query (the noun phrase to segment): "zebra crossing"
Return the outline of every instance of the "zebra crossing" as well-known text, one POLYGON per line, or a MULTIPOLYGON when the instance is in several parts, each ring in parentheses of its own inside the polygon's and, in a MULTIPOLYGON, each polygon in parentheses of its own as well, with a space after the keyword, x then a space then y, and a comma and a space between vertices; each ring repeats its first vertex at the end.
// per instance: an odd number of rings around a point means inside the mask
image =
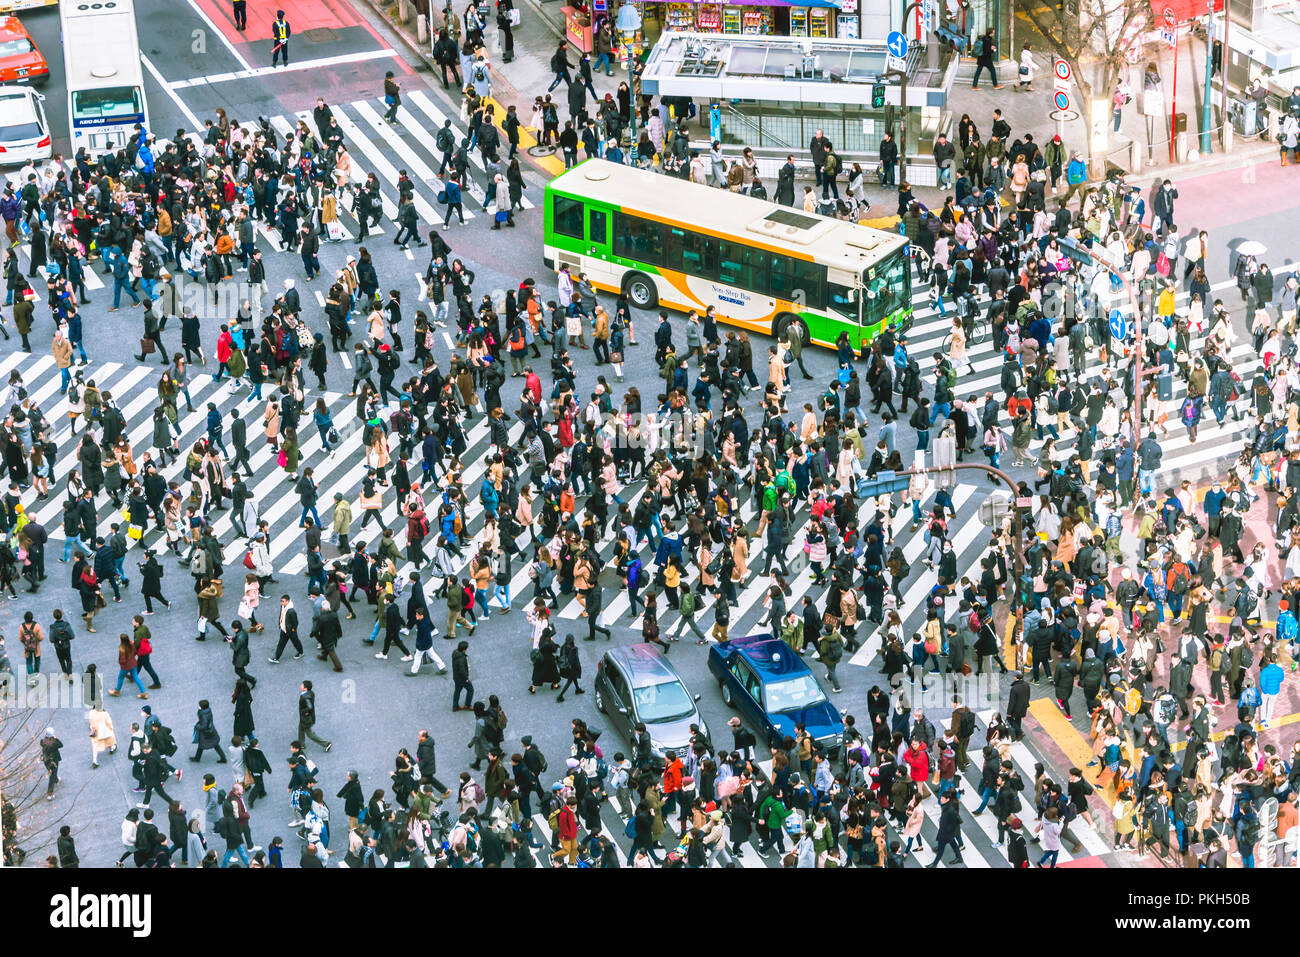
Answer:
MULTIPOLYGON (((983 761, 979 746, 992 711, 977 712, 977 731, 971 742, 968 769, 959 772, 955 784, 959 793, 962 847, 960 864, 954 862, 950 851, 938 863, 939 868, 1010 868, 1006 846, 998 846, 997 821, 990 807, 982 810, 980 785, 983 761)), ((1036 758, 1023 742, 1014 742, 1002 758, 1011 761, 1024 783, 1021 816, 1031 866, 1043 851, 1032 831, 1037 821, 1033 792, 1036 758)), ((1070 823, 1070 831, 1080 844, 1076 851, 1068 839, 1063 837, 1058 865, 1115 852, 1094 826, 1078 817, 1070 823)), ((627 835, 628 819, 612 797, 601 808, 600 834, 613 844, 620 866, 629 866, 634 855, 632 839, 627 835)), ((922 802, 925 815, 920 840, 905 856, 905 867, 922 867, 933 861, 940 811, 938 799, 931 797, 922 802)), ((782 853, 774 848, 765 855, 759 854, 760 838, 756 831, 742 845, 742 853, 735 863, 744 868, 781 868, 782 853)), ((555 848, 554 833, 543 813, 533 813, 531 820, 534 837, 544 846, 530 850, 537 866, 549 866, 555 848)), ((665 816, 666 829, 654 854, 662 861, 664 851, 678 847, 677 812, 665 816)), ((886 843, 897 841, 904 849, 908 843, 899 836, 900 826, 890 819, 886 843)), ((591 835, 579 816, 579 845, 585 844, 591 835)), ((791 851, 799 838, 786 833, 780 846, 791 851)), ((771 759, 759 763, 766 777, 772 775, 771 759)), ((841 863, 847 859, 841 834, 841 863)), ((723 867, 720 858, 709 866, 723 867)))
MULTIPOLYGON (((1249 386, 1262 362, 1249 339, 1233 342, 1229 357, 1232 367, 1242 380, 1243 397, 1232 404, 1224 424, 1217 424, 1207 402, 1194 444, 1177 412, 1186 396, 1186 383, 1174 375, 1172 396, 1162 404, 1169 417, 1160 443, 1165 456, 1156 474, 1160 487, 1186 479, 1194 482, 1222 474, 1245 447, 1254 418, 1247 412, 1249 386)), ((945 343, 957 308, 945 302, 946 316, 929 300, 929 283, 914 282, 912 289, 913 302, 926 304, 914 310, 914 322, 908 333, 908 352, 921 366, 923 382, 933 373, 935 352, 946 355, 945 343)), ((967 344, 966 353, 974 371, 959 369, 954 393, 957 398, 975 397, 978 402, 989 390, 1000 400, 1002 357, 989 338, 977 345, 967 344)), ((1095 347, 1089 350, 1081 380, 1085 382, 1100 378, 1105 367, 1095 347)), ((1067 427, 1055 444, 1054 459, 1065 461, 1072 453, 1076 430, 1067 427)), ((1186 313, 1189 295, 1186 289, 1179 288, 1175 294, 1176 313, 1186 313)), ((1204 348, 1210 323, 1204 332, 1191 336, 1191 356, 1204 348)), ((1003 409, 999 420, 1010 444, 1010 419, 1003 409)), ((1212 294, 1235 286, 1234 279, 1212 285, 1212 294)), ((1032 439, 1029 452, 1036 458, 1045 440, 1032 439)), ((1120 388, 1113 394, 1121 410, 1129 404, 1120 388)), ((986 296, 977 299, 982 313, 987 310, 990 299, 986 296)), ((1122 368, 1113 366, 1115 382, 1122 381, 1122 368)))

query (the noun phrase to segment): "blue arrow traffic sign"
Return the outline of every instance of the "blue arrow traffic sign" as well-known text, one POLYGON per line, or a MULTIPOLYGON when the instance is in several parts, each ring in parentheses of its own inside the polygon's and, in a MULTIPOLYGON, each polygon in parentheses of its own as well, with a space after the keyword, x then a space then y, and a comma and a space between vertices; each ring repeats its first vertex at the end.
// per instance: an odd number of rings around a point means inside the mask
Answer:
POLYGON ((887 41, 887 46, 891 54, 897 58, 902 58, 906 56, 908 49, 908 42, 905 36, 899 31, 894 31, 888 34, 887 41))
POLYGON ((1125 340, 1127 331, 1126 321, 1122 312, 1119 308, 1113 308, 1109 315, 1109 325, 1112 336, 1118 340, 1125 340))

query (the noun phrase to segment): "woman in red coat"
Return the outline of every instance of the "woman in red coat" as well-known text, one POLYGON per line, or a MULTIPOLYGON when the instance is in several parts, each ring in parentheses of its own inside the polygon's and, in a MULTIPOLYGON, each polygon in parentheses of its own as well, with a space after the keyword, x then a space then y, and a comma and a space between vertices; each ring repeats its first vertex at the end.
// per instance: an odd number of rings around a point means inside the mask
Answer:
POLYGON ((924 796, 926 792, 925 783, 929 775, 930 767, 929 757, 924 741, 920 740, 912 740, 909 749, 903 754, 903 759, 910 769, 910 777, 924 796))

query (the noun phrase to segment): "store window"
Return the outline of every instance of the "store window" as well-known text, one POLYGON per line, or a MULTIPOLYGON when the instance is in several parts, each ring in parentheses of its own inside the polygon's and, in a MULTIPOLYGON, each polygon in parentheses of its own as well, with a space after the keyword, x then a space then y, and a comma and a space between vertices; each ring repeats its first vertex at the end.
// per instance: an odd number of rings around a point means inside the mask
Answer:
POLYGON ((560 235, 572 238, 583 239, 583 217, 584 207, 583 202, 559 195, 553 195, 552 223, 554 231, 560 235))

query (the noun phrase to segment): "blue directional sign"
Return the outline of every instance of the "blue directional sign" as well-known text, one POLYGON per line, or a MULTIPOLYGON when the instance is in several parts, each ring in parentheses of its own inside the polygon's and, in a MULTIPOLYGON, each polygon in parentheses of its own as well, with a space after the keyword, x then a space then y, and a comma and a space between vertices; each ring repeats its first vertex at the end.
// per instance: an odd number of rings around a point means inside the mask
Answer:
POLYGON ((1127 328, 1126 321, 1120 308, 1113 308, 1109 315, 1109 325, 1112 336, 1118 340, 1125 340, 1127 333, 1127 328))
POLYGON ((887 38, 887 46, 892 56, 900 59, 906 56, 908 49, 908 42, 905 36, 899 31, 892 31, 887 38))

